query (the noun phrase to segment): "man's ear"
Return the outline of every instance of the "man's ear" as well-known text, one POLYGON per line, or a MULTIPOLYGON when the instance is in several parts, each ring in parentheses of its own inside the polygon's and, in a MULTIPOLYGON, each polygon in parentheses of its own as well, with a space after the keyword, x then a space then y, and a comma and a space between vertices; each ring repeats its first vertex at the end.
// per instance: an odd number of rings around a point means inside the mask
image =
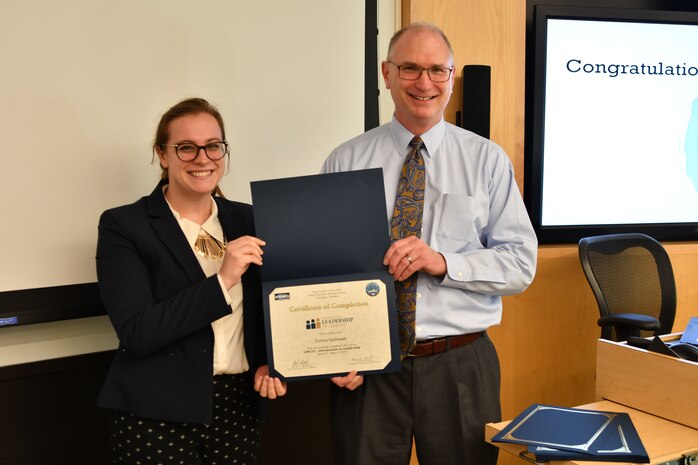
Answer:
POLYGON ((389 72, 389 64, 386 60, 381 63, 381 71, 384 81, 385 85, 387 89, 390 89, 389 72))

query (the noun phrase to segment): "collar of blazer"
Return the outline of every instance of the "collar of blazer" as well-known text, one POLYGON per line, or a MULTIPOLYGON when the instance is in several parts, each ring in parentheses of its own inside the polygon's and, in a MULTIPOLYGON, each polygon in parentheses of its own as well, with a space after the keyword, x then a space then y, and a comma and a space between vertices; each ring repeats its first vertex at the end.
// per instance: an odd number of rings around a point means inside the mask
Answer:
MULTIPOLYGON (((193 283, 206 278, 193 251, 164 197, 162 188, 168 181, 162 179, 147 199, 147 212, 150 219, 151 226, 181 266, 193 283)), ((213 197, 218 206, 219 213, 218 217, 225 235, 230 240, 247 233, 242 222, 229 213, 229 209, 224 199, 213 197)))

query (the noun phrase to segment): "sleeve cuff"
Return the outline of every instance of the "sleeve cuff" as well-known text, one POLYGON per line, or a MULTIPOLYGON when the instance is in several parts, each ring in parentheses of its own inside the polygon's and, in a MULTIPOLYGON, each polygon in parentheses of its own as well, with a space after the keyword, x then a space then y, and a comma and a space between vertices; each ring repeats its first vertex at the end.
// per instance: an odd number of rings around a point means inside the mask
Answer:
POLYGON ((216 274, 221 289, 228 305, 232 305, 232 300, 227 289, 225 287, 224 283, 220 274, 216 274))

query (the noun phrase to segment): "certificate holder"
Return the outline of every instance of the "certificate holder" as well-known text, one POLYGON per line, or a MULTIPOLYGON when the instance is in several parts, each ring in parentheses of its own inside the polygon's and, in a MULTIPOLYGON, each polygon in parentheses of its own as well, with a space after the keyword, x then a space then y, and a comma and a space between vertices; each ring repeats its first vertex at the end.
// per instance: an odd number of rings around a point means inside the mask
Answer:
POLYGON ((501 431, 492 437, 492 442, 507 442, 528 445, 528 452, 534 454, 537 460, 620 461, 624 462, 649 463, 649 458, 640 438, 628 414, 620 412, 611 412, 537 404, 533 404, 516 417, 501 431))
POLYGON ((355 369, 363 374, 396 371, 400 369, 394 282, 382 260, 390 244, 382 172, 381 168, 252 182, 251 186, 257 237, 265 240, 262 271, 265 328, 268 359, 272 375, 288 380, 341 376, 355 369))

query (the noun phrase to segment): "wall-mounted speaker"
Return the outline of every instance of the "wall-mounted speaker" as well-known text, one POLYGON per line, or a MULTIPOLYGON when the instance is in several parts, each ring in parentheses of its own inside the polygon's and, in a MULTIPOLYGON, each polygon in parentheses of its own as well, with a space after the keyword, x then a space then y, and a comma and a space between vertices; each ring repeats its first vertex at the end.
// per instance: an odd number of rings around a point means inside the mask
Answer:
POLYGON ((462 109, 459 120, 457 119, 457 124, 463 128, 471 131, 486 138, 490 137, 490 110, 491 88, 491 67, 486 65, 465 65, 462 71, 462 109))

